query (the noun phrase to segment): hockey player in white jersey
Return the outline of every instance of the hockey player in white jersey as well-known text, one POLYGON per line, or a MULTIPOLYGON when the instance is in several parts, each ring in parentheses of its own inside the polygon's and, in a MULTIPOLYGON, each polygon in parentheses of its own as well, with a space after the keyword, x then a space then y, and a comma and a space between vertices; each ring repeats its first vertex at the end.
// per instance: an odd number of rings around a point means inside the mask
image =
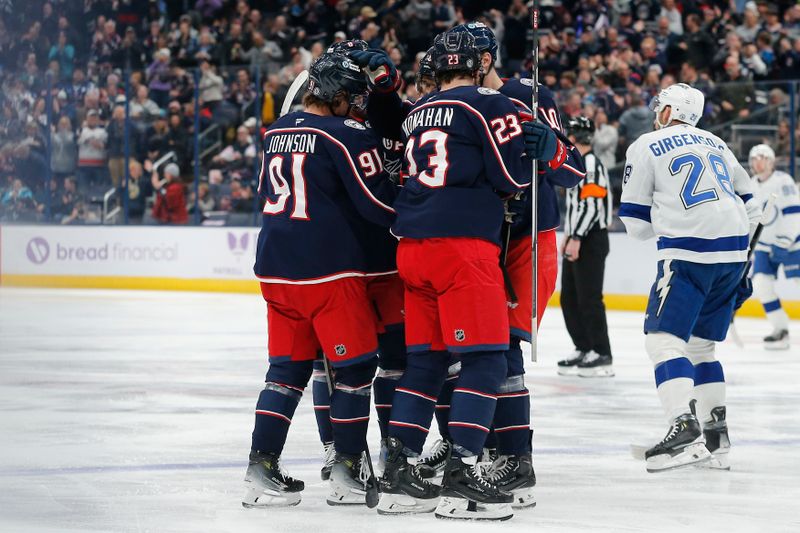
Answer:
POLYGON ((754 179, 757 199, 760 205, 764 205, 769 197, 775 194, 776 200, 771 213, 765 213, 765 223, 754 255, 753 280, 754 295, 761 301, 768 319, 773 328, 773 332, 764 338, 765 349, 778 350, 789 350, 789 319, 782 306, 774 285, 781 266, 785 277, 800 284, 800 196, 797 185, 789 174, 775 169, 775 153, 767 144, 759 144, 752 148, 749 155, 749 163, 754 179))
POLYGON ((645 319, 646 349, 654 365, 658 394, 671 426, 662 441, 646 451, 647 471, 657 472, 705 462, 726 469, 729 441, 727 436, 724 376, 722 366, 715 358, 715 342, 724 340, 733 312, 753 292, 744 275, 750 238, 760 214, 760 208, 753 197, 753 185, 747 173, 724 142, 712 134, 695 127, 703 113, 704 97, 701 92, 684 84, 675 84, 661 91, 650 106, 656 112, 655 131, 641 136, 627 150, 619 215, 631 236, 642 241, 656 236, 658 252, 657 278, 651 289, 645 319))

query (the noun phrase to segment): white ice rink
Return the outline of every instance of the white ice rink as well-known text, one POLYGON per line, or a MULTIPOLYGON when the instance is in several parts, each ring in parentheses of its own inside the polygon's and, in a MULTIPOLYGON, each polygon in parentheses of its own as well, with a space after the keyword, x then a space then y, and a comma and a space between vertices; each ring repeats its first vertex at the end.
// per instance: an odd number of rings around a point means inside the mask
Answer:
MULTIPOLYGON (((528 382, 534 393, 535 463, 538 480, 537 508, 517 513, 511 521, 491 526, 437 521, 432 516, 380 517, 365 508, 329 508, 324 502, 327 485, 319 480, 320 450, 308 393, 299 406, 284 455, 288 471, 307 482, 301 505, 292 509, 246 510, 240 504, 254 408, 266 368, 264 304, 256 295, 1 289, 0 294, 0 532, 69 531, 177 531, 394 533, 496 531, 644 531, 761 532, 800 532, 800 344, 788 352, 763 352, 758 339, 769 329, 764 321, 736 320, 747 349, 724 343, 719 350, 727 374, 733 470, 728 473, 694 470, 649 475, 629 454, 629 444, 660 440, 665 430, 641 333, 639 314, 611 313, 609 319, 617 377, 605 380, 557 377, 554 362, 572 349, 558 309, 549 309, 541 330, 540 364, 528 367, 528 382)), ((376 424, 371 426, 373 448, 377 448, 376 424)), ((793 322, 793 336, 800 339, 800 328, 793 322)))

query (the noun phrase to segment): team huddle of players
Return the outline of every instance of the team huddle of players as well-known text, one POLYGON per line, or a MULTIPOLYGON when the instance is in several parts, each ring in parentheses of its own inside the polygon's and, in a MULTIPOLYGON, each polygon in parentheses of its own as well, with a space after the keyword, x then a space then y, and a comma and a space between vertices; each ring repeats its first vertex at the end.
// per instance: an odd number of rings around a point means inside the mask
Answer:
POLYGON ((582 158, 561 131, 559 115, 550 92, 540 89, 539 113, 545 121, 531 121, 531 80, 501 80, 493 67, 498 52, 493 33, 484 25, 472 22, 439 35, 420 65, 417 83, 422 97, 412 105, 396 96, 400 77, 387 55, 356 40, 335 44, 312 65, 302 110, 282 117, 266 132, 259 192, 265 208, 255 267, 267 305, 270 366, 257 405, 244 506, 295 505, 305 485, 282 470, 279 462, 292 416, 310 379, 321 440, 327 454, 322 478, 330 480, 329 504, 376 504, 382 514, 435 511, 444 518, 510 519, 513 507, 534 506, 532 487, 536 484, 531 457, 530 398, 525 385, 521 341, 531 339, 533 267, 531 237, 533 159, 541 162, 537 182, 539 317, 554 289, 557 270, 555 230, 559 222, 554 185, 573 186, 584 177, 582 158), (373 393, 381 435, 381 478, 376 480, 367 450, 366 436, 373 393), (418 460, 435 413, 441 437, 428 458, 418 460), (490 448, 491 461, 477 461, 490 448), (512 292, 518 304, 508 306, 512 292), (441 484, 431 482, 441 473, 441 484))
MULTIPOLYGON (((265 209, 255 268, 268 309, 269 369, 258 400, 243 504, 247 507, 295 506, 305 485, 281 469, 280 459, 294 412, 310 379, 320 439, 327 455, 321 477, 330 480, 329 505, 375 505, 381 514, 434 512, 439 518, 505 520, 517 509, 535 505, 529 392, 525 385, 521 341, 531 341, 533 266, 532 250, 533 161, 539 161, 535 183, 538 245, 536 264, 538 321, 555 286, 557 267, 555 228, 560 224, 554 186, 573 187, 586 176, 582 157, 563 132, 552 94, 539 86, 538 120, 531 120, 532 80, 502 80, 493 68, 498 48, 490 28, 471 22, 438 35, 420 64, 417 83, 421 98, 412 104, 398 98, 399 75, 386 53, 355 40, 335 44, 311 66, 302 111, 280 117, 265 134, 259 193, 265 209), (380 465, 372 467, 366 437, 373 394, 381 436, 380 465), (434 415, 442 438, 426 458, 420 458, 434 415)), ((729 469, 724 376, 714 343, 724 339, 735 309, 753 292, 747 277, 748 249, 762 208, 749 177, 722 140, 696 127, 704 109, 704 96, 697 90, 679 83, 662 91, 653 103, 656 130, 639 138, 628 150, 619 215, 634 238, 657 238, 659 261, 645 319, 646 349, 653 362, 658 393, 670 424, 666 437, 643 453, 650 473, 693 465, 729 469)), ((763 275, 775 266, 757 258, 756 272, 763 275)))

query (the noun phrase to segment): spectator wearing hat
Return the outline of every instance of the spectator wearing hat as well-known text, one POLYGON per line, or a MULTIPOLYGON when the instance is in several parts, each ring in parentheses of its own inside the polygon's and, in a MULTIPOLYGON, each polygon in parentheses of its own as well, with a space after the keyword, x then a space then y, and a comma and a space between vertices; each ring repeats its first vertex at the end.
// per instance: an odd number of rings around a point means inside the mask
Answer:
POLYGON ((105 128, 101 125, 98 110, 92 109, 86 113, 86 120, 81 130, 78 140, 78 163, 77 174, 80 185, 83 190, 90 186, 99 185, 106 185, 108 181, 108 173, 107 148, 108 134, 105 128))
POLYGON ((157 171, 152 171, 151 184, 156 193, 156 199, 152 213, 154 218, 161 224, 185 224, 189 221, 186 203, 184 186, 180 179, 180 169, 176 163, 168 163, 163 172, 164 178, 160 179, 157 171))

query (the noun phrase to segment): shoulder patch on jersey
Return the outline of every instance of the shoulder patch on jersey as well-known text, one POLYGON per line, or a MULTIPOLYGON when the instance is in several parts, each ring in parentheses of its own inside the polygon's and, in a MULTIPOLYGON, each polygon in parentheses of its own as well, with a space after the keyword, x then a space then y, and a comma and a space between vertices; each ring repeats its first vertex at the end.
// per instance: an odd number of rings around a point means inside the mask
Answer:
POLYGON ((533 84, 533 80, 530 78, 520 78, 520 83, 524 85, 531 86, 532 88, 533 84))
POLYGON ((484 87, 479 87, 477 90, 478 93, 485 95, 489 95, 500 94, 499 92, 493 89, 484 87))
POLYGON ((361 130, 366 130, 366 126, 355 120, 351 119, 346 119, 344 122, 345 125, 354 129, 361 130))
POLYGON ((630 164, 626 164, 624 171, 623 178, 623 186, 625 183, 626 185, 629 180, 632 174, 632 165, 630 164))

